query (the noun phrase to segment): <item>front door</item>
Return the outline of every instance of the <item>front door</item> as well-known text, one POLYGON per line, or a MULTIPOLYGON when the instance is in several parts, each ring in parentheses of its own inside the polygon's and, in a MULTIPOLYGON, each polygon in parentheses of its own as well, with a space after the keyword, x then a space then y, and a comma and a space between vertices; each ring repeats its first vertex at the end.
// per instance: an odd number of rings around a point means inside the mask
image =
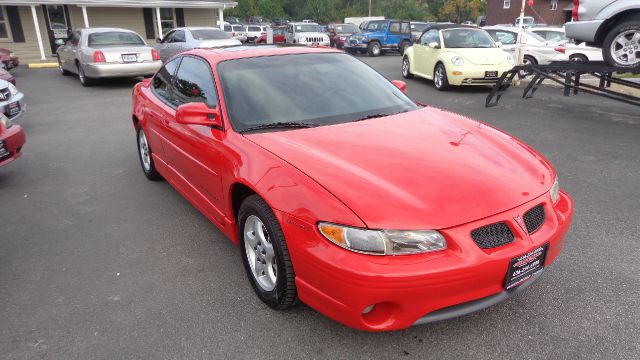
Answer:
POLYGON ((60 39, 61 40, 66 41, 69 37, 71 26, 69 19, 69 13, 66 5, 43 5, 44 17, 52 53, 55 54, 57 49, 60 45, 56 45, 56 40, 60 39))

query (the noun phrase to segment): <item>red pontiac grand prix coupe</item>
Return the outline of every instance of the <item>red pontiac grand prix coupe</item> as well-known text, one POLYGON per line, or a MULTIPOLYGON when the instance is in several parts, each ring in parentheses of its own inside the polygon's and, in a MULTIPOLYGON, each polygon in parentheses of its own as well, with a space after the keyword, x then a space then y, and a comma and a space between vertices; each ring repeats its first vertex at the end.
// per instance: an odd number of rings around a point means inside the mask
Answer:
POLYGON ((342 323, 355 328, 374 331, 399 329, 471 313, 506 299, 530 285, 558 257, 571 221, 573 209, 572 199, 559 188, 556 172, 547 159, 523 142, 488 125, 449 112, 414 103, 395 85, 354 57, 332 49, 299 47, 241 47, 222 49, 195 49, 172 58, 155 76, 136 85, 133 94, 133 119, 143 172, 151 181, 164 178, 239 246, 248 278, 259 298, 274 309, 287 309, 300 301, 342 323))

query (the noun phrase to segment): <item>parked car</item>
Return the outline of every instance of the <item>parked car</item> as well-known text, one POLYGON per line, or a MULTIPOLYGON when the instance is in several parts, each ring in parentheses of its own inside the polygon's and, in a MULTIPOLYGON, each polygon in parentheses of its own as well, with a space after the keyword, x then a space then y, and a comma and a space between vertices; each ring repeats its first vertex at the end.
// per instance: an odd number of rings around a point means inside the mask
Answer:
POLYGON ((24 130, 21 126, 13 123, 11 119, 7 118, 4 114, 0 114, 0 167, 4 166, 20 157, 22 154, 22 148, 26 141, 24 130))
POLYGON ((580 42, 586 42, 588 46, 602 47, 602 55, 605 61, 610 65, 628 68, 640 67, 640 2, 632 0, 574 0, 573 21, 565 24, 567 36, 580 42))
POLYGON ((561 45, 555 48, 556 50, 564 53, 570 61, 577 62, 599 61, 603 61, 602 52, 599 48, 587 46, 584 42, 578 44, 574 44, 572 39, 568 38, 565 33, 564 28, 552 27, 542 27, 538 28, 534 27, 528 30, 539 35, 549 42, 557 43, 561 45))
POLYGON ((3 69, 9 70, 18 66, 19 64, 19 57, 9 49, 4 48, 0 48, 0 68, 5 68, 3 69))
MULTIPOLYGON (((543 65, 548 64, 554 61, 568 61, 567 55, 554 50, 559 44, 552 42, 548 42, 542 37, 527 30, 523 32, 524 46, 524 64, 539 64, 543 65)), ((497 26, 489 26, 482 28, 489 33, 494 40, 502 44, 502 49, 515 56, 517 45, 518 28, 497 26)))
POLYGON ((329 24, 327 27, 327 33, 329 37, 330 41, 330 46, 342 49, 347 37, 360 32, 357 26, 353 24, 329 24))
POLYGON ((73 31, 69 39, 56 49, 57 57, 60 72, 65 76, 74 73, 78 74, 82 86, 91 86, 95 79, 105 78, 149 76, 153 75, 162 65, 158 51, 147 45, 143 39, 136 33, 130 30, 115 28, 83 28, 73 31))
MULTIPOLYGON (((556 171, 546 158, 516 138, 483 123, 429 106, 419 106, 403 93, 406 83, 389 80, 356 58, 330 48, 292 47, 259 48, 211 51, 195 49, 170 60, 154 77, 134 85, 132 120, 136 134, 142 173, 151 180, 165 179, 237 245, 249 281, 257 296, 272 309, 284 310, 301 301, 329 317, 354 328, 372 331, 394 330, 467 314, 487 307, 520 292, 543 274, 560 254, 573 214, 572 198, 559 188, 556 171)), ((176 221, 169 215, 162 221, 176 221)))
POLYGON ((366 52, 371 56, 378 56, 387 51, 397 51, 403 54, 406 48, 410 46, 412 42, 412 37, 410 23, 409 21, 395 20, 372 20, 363 23, 362 29, 362 33, 352 35, 348 37, 344 47, 346 51, 351 53, 362 52, 366 52))
POLYGON ((235 39, 243 43, 247 41, 247 37, 245 33, 245 26, 240 24, 224 24, 223 29, 225 33, 226 33, 234 39, 235 39))
MULTIPOLYGON (((286 27, 282 26, 283 27, 277 27, 273 28, 273 43, 276 44, 280 44, 285 43, 285 31, 286 27)), ((266 33, 257 38, 255 42, 258 44, 263 44, 267 43, 267 35, 266 33)))
POLYGON ((212 48, 228 46, 234 46, 241 45, 240 41, 231 37, 231 36, 219 28, 209 27, 184 27, 172 29, 166 35, 156 46, 162 61, 165 62, 171 57, 177 53, 195 48, 212 48))
POLYGON ((311 45, 326 46, 330 46, 329 36, 327 34, 320 31, 318 24, 314 23, 289 23, 286 28, 285 35, 285 42, 288 44, 299 44, 311 46, 311 45))
POLYGON ((246 25, 245 28, 245 33, 247 38, 247 42, 255 42, 257 38, 264 34, 266 35, 266 33, 268 26, 264 25, 246 25))
POLYGON ((250 16, 248 20, 249 24, 266 25, 268 24, 268 20, 267 22, 262 16, 250 16))
POLYGON ((510 70, 516 64, 513 56, 500 49, 501 44, 496 44, 486 31, 473 26, 450 24, 435 24, 427 27, 419 40, 406 50, 402 62, 402 73, 404 78, 410 78, 414 75, 433 80, 435 88, 439 90, 447 90, 450 85, 493 85, 505 71, 510 70))
POLYGON ((24 114, 25 110, 24 94, 18 90, 14 84, 5 80, 0 80, 0 113, 4 114, 9 120, 15 120, 24 114))
POLYGON ((385 20, 385 16, 375 16, 371 17, 348 17, 344 18, 344 23, 349 24, 353 24, 357 26, 361 29, 360 25, 365 22, 367 22, 373 20, 385 20))
POLYGON ((289 22, 287 19, 283 18, 274 18, 272 21, 273 26, 276 27, 282 26, 286 26, 289 22))
POLYGON ((421 22, 415 22, 414 21, 410 22, 412 41, 413 42, 417 41, 424 31, 430 24, 431 23, 421 22))
POLYGON ((0 79, 3 80, 4 80, 14 85, 16 85, 16 80, 14 76, 6 70, 4 69, 0 69, 0 79))
POLYGON ((242 22, 240 18, 233 16, 229 16, 225 18, 226 22, 232 24, 241 24, 241 22, 242 22))
MULTIPOLYGON (((523 27, 526 28, 533 26, 536 24, 535 19, 531 16, 524 16, 523 19, 523 27)), ((520 23, 520 17, 517 17, 514 22, 513 25, 515 27, 519 27, 520 23)))

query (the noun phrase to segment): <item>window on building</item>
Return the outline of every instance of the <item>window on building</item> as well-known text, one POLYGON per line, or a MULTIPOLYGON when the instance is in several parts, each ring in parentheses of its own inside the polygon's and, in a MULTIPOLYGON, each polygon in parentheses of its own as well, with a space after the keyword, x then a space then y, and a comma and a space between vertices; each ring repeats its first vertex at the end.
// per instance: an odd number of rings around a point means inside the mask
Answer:
POLYGON ((503 0, 503 8, 507 9, 510 8, 511 2, 511 0, 503 0))
POLYGON ((175 12, 173 8, 160 8, 160 19, 162 31, 162 35, 166 34, 167 32, 176 27, 176 21, 175 12))
POLYGON ((5 8, 2 6, 0 6, 0 39, 9 39, 9 26, 5 8))
POLYGON ((551 0, 550 7, 551 10, 557 10, 558 6, 558 0, 551 0))

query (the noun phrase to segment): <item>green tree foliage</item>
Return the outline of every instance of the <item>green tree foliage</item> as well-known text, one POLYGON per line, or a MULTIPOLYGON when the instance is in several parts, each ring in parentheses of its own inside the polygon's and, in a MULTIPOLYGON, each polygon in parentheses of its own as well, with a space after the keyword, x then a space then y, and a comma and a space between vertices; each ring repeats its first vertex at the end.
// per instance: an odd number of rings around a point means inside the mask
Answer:
POLYGON ((475 22, 476 18, 483 13, 484 2, 481 0, 447 0, 439 9, 438 15, 440 19, 457 23, 459 23, 470 20, 475 22))

